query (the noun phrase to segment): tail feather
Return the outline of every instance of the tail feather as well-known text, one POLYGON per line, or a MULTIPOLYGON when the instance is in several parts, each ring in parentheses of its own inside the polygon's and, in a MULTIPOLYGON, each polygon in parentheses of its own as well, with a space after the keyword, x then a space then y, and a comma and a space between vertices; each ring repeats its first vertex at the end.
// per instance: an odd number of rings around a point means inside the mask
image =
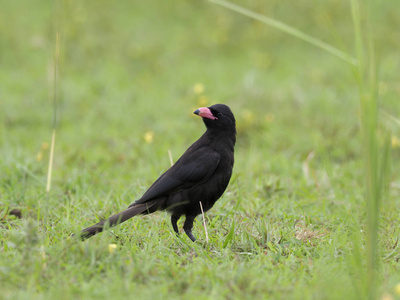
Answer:
POLYGON ((112 216, 109 218, 89 227, 82 230, 79 235, 81 240, 85 240, 103 231, 106 227, 108 228, 113 227, 122 223, 137 215, 145 212, 150 210, 153 206, 157 204, 158 201, 148 201, 150 202, 135 205, 131 206, 127 209, 117 214, 112 216))

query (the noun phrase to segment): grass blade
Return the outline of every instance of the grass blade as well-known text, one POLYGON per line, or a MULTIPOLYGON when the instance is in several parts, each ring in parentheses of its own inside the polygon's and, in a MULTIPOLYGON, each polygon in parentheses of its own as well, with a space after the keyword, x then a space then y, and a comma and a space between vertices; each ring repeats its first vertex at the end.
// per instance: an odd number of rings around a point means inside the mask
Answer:
POLYGON ((264 23, 268 25, 291 35, 305 41, 330 53, 336 56, 350 64, 354 66, 358 65, 357 59, 336 48, 297 29, 282 22, 251 11, 240 6, 227 1, 221 0, 207 0, 209 1, 239 13, 246 16, 264 23))
POLYGON ((226 238, 222 247, 222 248, 226 248, 227 245, 233 240, 235 229, 235 222, 233 219, 230 230, 227 236, 226 237, 226 238))
POLYGON ((52 133, 52 137, 50 151, 48 170, 47 175, 46 192, 48 193, 50 192, 51 184, 52 173, 54 154, 55 139, 56 135, 57 115, 58 92, 59 71, 59 67, 60 45, 60 34, 61 33, 57 32, 56 37, 55 59, 54 70, 54 83, 53 106, 53 116, 52 133))
MULTIPOLYGON (((377 278, 379 266, 378 256, 379 248, 378 239, 380 212, 380 207, 385 186, 387 181, 389 169, 390 145, 390 135, 384 136, 383 142, 383 146, 380 145, 380 131, 378 119, 377 70, 377 65, 373 35, 369 14, 371 7, 365 7, 365 18, 361 11, 361 2, 358 0, 351 0, 351 6, 355 37, 355 46, 358 60, 360 63, 355 70, 355 74, 359 85, 360 121, 362 136, 364 163, 365 202, 367 215, 366 224, 366 255, 365 259, 366 267, 366 277, 363 288, 364 297, 370 299, 375 299, 377 295, 377 278)), ((364 268, 358 270, 359 273, 365 273, 364 268)), ((357 247, 362 247, 361 243, 357 247)))

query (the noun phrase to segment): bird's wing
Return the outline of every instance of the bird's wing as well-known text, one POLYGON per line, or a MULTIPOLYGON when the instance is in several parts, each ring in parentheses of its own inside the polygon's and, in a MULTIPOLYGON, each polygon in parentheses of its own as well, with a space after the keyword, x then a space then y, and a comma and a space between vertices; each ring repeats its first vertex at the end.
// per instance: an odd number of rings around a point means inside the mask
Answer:
POLYGON ((215 171, 220 161, 220 155, 216 152, 206 147, 202 147, 194 151, 190 151, 190 149, 169 169, 157 179, 141 198, 134 203, 143 203, 155 198, 161 196, 186 188, 188 188, 196 184, 206 181, 215 171))

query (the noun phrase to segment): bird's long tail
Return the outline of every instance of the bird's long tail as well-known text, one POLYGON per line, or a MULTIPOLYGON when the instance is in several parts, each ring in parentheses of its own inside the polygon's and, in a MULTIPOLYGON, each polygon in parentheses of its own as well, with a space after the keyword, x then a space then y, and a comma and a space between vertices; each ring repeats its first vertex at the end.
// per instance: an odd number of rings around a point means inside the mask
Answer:
POLYGON ((129 207, 129 208, 113 216, 94 225, 89 227, 82 230, 79 235, 81 240, 85 240, 101 232, 106 228, 114 227, 114 226, 118 225, 139 214, 156 211, 154 209, 150 209, 154 206, 159 202, 155 200, 156 201, 150 201, 146 203, 137 204, 129 207))

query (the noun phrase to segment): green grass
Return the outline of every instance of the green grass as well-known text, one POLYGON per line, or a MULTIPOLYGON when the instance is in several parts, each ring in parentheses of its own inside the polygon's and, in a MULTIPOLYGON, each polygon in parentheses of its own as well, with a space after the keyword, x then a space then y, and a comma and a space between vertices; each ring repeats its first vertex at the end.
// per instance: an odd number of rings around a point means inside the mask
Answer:
MULTIPOLYGON (((254 1, 235 2, 260 14, 287 24, 356 58, 365 55, 365 67, 375 57, 377 70, 351 69, 345 61, 269 26, 208 2, 124 1, 59 1, 56 7, 40 1, 2 1, 0 13, 0 227, 0 299, 96 299, 132 297, 136 299, 354 299, 366 297, 369 244, 367 220, 372 216, 364 201, 376 191, 387 132, 392 132, 390 170, 382 173, 388 177, 380 202, 377 243, 374 278, 376 287, 375 298, 399 299, 400 275, 398 241, 400 234, 399 176, 400 129, 397 123, 400 113, 398 70, 400 66, 398 30, 400 15, 396 1, 385 1, 372 8, 371 26, 361 28, 359 47, 366 53, 356 52, 353 17, 350 3, 333 1, 254 1), (193 243, 184 235, 175 238, 167 214, 161 213, 136 218, 83 243, 65 237, 122 209, 139 197, 170 163, 168 151, 175 161, 188 146, 202 134, 204 125, 191 111, 207 102, 211 104, 221 102, 230 105, 237 118, 238 136, 234 174, 227 192, 206 215, 209 242, 207 244, 201 217, 196 220, 194 231, 200 242, 193 243), (46 192, 53 117, 53 66, 57 27, 61 33, 58 117, 50 193, 46 192), (366 165, 374 163, 373 171, 372 190, 368 190, 366 165), (22 210, 23 218, 18 220, 6 212, 14 207, 22 210), (365 107, 360 100, 360 90, 372 97, 365 107), (375 56, 370 55, 367 38, 373 36, 375 56), (152 144, 144 140, 147 132, 154 133, 152 144), (195 84, 204 85, 204 92, 195 93, 195 84), (371 146, 371 159, 366 159, 366 144, 371 146), (371 143, 366 142, 366 133, 373 133, 371 143), (118 245, 114 252, 109 251, 109 244, 118 245), (370 103, 379 105, 369 112, 370 103), (375 92, 374 87, 373 75, 377 75, 375 92)), ((365 10, 361 5, 361 22, 365 22, 365 10)))

